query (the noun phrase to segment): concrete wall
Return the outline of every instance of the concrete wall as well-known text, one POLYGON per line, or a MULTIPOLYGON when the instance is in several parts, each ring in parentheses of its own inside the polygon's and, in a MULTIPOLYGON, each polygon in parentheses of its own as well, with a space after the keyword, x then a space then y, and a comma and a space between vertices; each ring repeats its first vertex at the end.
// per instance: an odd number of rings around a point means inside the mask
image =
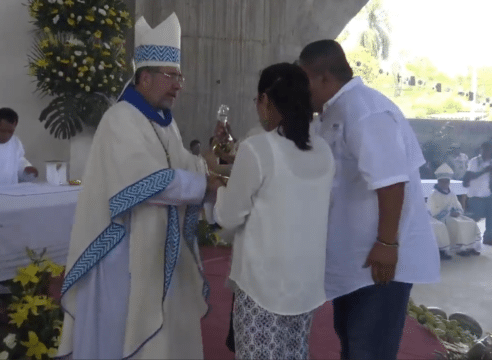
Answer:
POLYGON ((303 47, 311 41, 327 38, 335 38, 352 17, 366 4, 368 0, 188 0, 135 0, 136 8, 136 18, 143 15, 153 28, 174 11, 178 14, 182 29, 182 70, 186 80, 186 86, 177 102, 174 114, 180 128, 186 147, 193 138, 198 138, 205 145, 211 135, 216 122, 216 113, 220 104, 228 104, 231 109, 230 121, 234 136, 241 137, 258 122, 253 99, 256 95, 256 90, 260 70, 271 64, 284 61, 293 62, 298 56, 303 47))
POLYGON ((19 114, 19 124, 16 130, 16 134, 24 144, 27 159, 31 161, 40 171, 40 180, 45 180, 45 169, 44 160, 60 160, 69 161, 69 141, 54 139, 38 120, 40 112, 49 102, 49 98, 42 99, 34 93, 35 87, 34 78, 28 75, 27 62, 27 56, 30 51, 33 39, 31 19, 24 1, 16 0, 0 0, 0 46, 2 50, 0 54, 1 73, 0 100, 0 107, 11 107, 19 114))

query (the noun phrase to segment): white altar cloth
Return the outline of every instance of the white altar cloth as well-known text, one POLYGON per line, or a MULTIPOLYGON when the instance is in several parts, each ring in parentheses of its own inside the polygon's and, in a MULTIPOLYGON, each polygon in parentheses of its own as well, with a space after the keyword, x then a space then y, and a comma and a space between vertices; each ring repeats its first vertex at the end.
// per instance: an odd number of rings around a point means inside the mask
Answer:
POLYGON ((26 253, 26 246, 40 253, 43 248, 47 249, 46 256, 58 264, 65 265, 67 256, 77 199, 81 186, 55 186, 46 184, 28 183, 23 183, 16 185, 0 186, 0 281, 15 278, 17 267, 29 265, 29 260, 26 253))

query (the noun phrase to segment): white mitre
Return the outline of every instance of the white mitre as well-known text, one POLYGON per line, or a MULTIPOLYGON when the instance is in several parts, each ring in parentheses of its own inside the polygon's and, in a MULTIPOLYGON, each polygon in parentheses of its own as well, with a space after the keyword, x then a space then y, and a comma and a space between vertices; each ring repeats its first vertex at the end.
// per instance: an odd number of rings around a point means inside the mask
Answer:
POLYGON ((437 179, 452 179, 454 173, 452 169, 448 164, 444 163, 436 169, 435 174, 437 179))
POLYGON ((143 17, 139 18, 135 25, 135 47, 134 60, 135 70, 141 67, 148 66, 171 66, 180 69, 181 27, 177 15, 173 12, 169 17, 156 27, 152 29, 143 17))

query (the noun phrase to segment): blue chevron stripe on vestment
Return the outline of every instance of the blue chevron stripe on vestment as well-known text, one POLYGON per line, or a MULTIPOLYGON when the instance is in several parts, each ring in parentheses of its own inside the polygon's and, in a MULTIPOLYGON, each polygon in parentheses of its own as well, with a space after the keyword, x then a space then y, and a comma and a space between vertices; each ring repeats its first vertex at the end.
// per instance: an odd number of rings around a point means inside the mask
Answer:
POLYGON ((180 49, 174 47, 168 46, 146 45, 142 45, 135 48, 134 60, 137 65, 140 62, 146 61, 150 61, 169 62, 179 64, 180 62, 180 49))
MULTIPOLYGON (((174 169, 163 169, 152 174, 134 184, 127 187, 114 196, 109 201, 109 208, 111 212, 111 223, 89 246, 82 254, 70 270, 66 275, 62 288, 62 296, 77 281, 89 271, 117 245, 121 242, 126 233, 124 226, 115 222, 114 219, 135 206, 145 201, 166 189, 174 178, 175 174, 174 169)), ((166 257, 166 266, 172 274, 179 254, 179 224, 176 207, 168 205, 169 214, 175 214, 168 216, 168 225, 166 243, 166 254, 167 252, 167 240, 169 239, 171 251, 166 257)))
POLYGON ((162 191, 171 183, 175 176, 175 171, 172 169, 164 169, 150 175, 136 183, 124 189, 110 199, 110 204, 111 218, 114 218, 118 216, 142 202, 162 191))
POLYGON ((176 206, 169 206, 168 210, 168 214, 167 235, 165 243, 165 253, 164 276, 164 289, 163 300, 165 299, 166 295, 171 283, 171 281, 180 251, 180 239, 179 224, 178 211, 176 206))
POLYGON ((91 269, 119 243, 123 238, 125 234, 124 226, 116 223, 111 223, 96 240, 92 242, 79 258, 65 277, 61 293, 63 294, 79 279, 91 269))

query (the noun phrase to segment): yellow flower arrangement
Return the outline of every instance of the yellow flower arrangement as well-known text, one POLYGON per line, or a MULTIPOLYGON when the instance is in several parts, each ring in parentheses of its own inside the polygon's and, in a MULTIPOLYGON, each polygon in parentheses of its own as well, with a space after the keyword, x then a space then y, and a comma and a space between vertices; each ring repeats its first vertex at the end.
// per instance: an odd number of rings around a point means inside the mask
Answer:
POLYGON ((125 59, 125 31, 132 27, 132 20, 125 2, 121 0, 27 0, 29 12, 34 19, 34 24, 38 27, 40 35, 35 44, 29 59, 28 72, 37 79, 37 91, 55 97, 40 116, 40 122, 46 121, 48 116, 54 112, 58 114, 56 118, 50 117, 48 128, 55 137, 64 139, 69 138, 83 129, 82 125, 97 126, 104 112, 120 93, 126 81, 128 68, 125 59), (67 110, 62 112, 58 111, 61 107, 67 110), (103 83, 104 78, 111 79, 103 83))
POLYGON ((35 356, 37 360, 41 360, 43 355, 48 353, 48 349, 47 349, 46 345, 41 342, 35 332, 31 331, 29 331, 29 341, 25 342, 21 342, 21 344, 28 348, 27 349, 26 356, 30 357, 35 356))
POLYGON ((9 323, 15 326, 14 331, 1 340, 6 344, 5 355, 2 351, 2 358, 11 359, 30 358, 40 360, 47 360, 56 356, 63 324, 63 312, 55 300, 47 295, 50 276, 59 276, 65 268, 44 257, 45 250, 39 255, 34 251, 26 249, 32 263, 27 266, 18 269, 18 275, 6 284, 12 293, 11 302, 7 307, 9 319, 9 323))
POLYGON ((31 264, 26 268, 21 268, 19 271, 18 275, 14 278, 14 282, 19 282, 24 286, 31 282, 34 283, 39 283, 39 278, 35 275, 40 271, 39 267, 33 264, 31 264))

